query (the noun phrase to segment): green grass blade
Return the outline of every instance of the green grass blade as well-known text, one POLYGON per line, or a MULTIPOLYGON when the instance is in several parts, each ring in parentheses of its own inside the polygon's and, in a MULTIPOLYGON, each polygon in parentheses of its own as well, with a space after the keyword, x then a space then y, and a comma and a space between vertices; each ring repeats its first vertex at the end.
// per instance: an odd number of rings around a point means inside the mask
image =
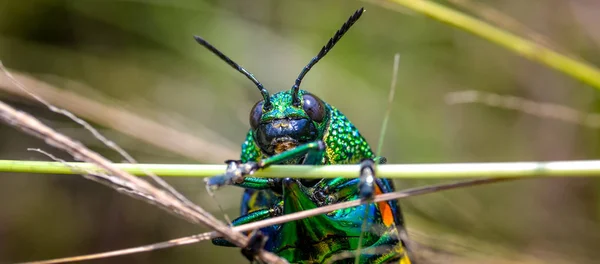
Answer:
MULTIPOLYGON (((584 176, 600 176, 600 160, 590 160, 586 161, 521 162, 477 163, 405 164, 390 164, 378 165, 378 177, 397 179, 446 179, 492 177, 561 177, 584 176)), ((331 178, 340 177, 355 178, 359 169, 359 165, 338 165, 316 166, 292 165, 275 165, 257 172, 252 176, 278 178, 286 177, 305 178, 331 178)), ((135 175, 143 175, 143 171, 147 170, 164 177, 170 176, 189 177, 209 177, 221 174, 225 171, 225 165, 179 164, 114 164, 118 168, 135 175)), ((71 162, 64 164, 57 162, 6 160, 0 160, 0 172, 48 174, 79 174, 71 169, 76 168, 81 170, 102 171, 92 164, 77 162, 71 162)))
POLYGON ((555 69, 596 88, 600 90, 600 70, 596 67, 586 62, 574 59, 542 46, 513 34, 500 29, 489 24, 439 4, 430 1, 422 0, 392 0, 388 1, 368 1, 382 6, 386 8, 395 9, 403 7, 430 17, 488 40, 531 60, 541 63, 555 69))

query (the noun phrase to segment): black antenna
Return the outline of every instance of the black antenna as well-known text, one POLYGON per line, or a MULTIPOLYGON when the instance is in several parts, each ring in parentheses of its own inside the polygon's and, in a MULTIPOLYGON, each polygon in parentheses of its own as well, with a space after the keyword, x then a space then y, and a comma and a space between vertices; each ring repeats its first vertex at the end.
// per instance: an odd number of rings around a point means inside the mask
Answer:
POLYGON ((263 86, 254 76, 241 66, 235 62, 225 55, 212 45, 202 38, 198 36, 194 36, 194 39, 200 44, 212 52, 232 67, 244 75, 254 83, 260 91, 262 95, 264 100, 263 109, 267 110, 271 109, 272 105, 271 105, 269 93, 263 86))
POLYGON ((355 12, 342 26, 328 42, 320 51, 304 68, 297 78, 295 83, 292 88, 293 106, 299 106, 301 101, 299 97, 298 98, 299 87, 302 80, 311 68, 333 48, 334 46, 349 29, 361 16, 365 10, 361 8, 355 12))

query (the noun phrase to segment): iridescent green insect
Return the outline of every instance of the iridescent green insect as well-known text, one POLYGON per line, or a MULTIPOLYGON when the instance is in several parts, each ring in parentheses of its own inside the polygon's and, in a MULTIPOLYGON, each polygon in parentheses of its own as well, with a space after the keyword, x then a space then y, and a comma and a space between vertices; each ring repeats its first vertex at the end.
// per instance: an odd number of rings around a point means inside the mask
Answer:
MULTIPOLYGON (((255 83, 263 97, 250 112, 250 129, 242 146, 241 159, 225 161, 228 165, 226 173, 207 180, 207 186, 212 189, 231 184, 246 188, 242 201, 241 216, 233 221, 234 226, 334 203, 357 199, 369 200, 375 194, 395 191, 391 181, 374 178, 373 159, 384 160, 376 157, 368 144, 356 128, 339 110, 299 87, 304 76, 319 60, 327 54, 364 12, 362 8, 357 10, 301 72, 292 89, 271 95, 254 76, 200 37, 195 37, 196 41, 211 51, 255 83), (301 164, 316 165, 361 163, 360 177, 353 179, 338 178, 332 179, 308 180, 290 178, 278 179, 247 177, 255 171, 273 164, 301 164)), ((360 263, 386 263, 391 262, 410 263, 401 235, 405 232, 401 211, 396 201, 388 201, 335 211, 331 213, 261 229, 261 233, 269 239, 265 242, 260 236, 254 236, 252 246, 242 251, 251 261, 254 257, 252 252, 262 247, 294 263, 324 263, 335 259, 341 253, 361 248, 360 263), (371 228, 363 230, 362 225, 365 220, 371 228)), ((213 243, 226 246, 233 246, 224 240, 216 238, 213 243)), ((353 262, 355 259, 344 259, 335 263, 353 262)))

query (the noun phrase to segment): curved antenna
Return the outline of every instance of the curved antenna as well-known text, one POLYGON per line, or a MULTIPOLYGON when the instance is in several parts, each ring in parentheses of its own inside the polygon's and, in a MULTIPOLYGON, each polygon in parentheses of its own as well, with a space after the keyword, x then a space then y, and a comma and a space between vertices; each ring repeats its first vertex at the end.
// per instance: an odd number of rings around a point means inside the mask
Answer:
POLYGON ((328 53, 341 38, 350 28, 361 16, 365 10, 361 8, 352 15, 350 17, 335 34, 328 42, 320 51, 317 56, 311 59, 311 61, 306 65, 297 78, 295 83, 292 88, 293 106, 300 106, 300 98, 298 97, 299 87, 302 80, 311 68, 322 58, 328 53))
POLYGON ((267 110, 271 109, 272 105, 271 105, 269 93, 259 81, 255 78, 253 74, 249 73, 248 71, 238 64, 225 55, 212 45, 202 38, 198 36, 194 36, 194 39, 200 44, 209 50, 220 58, 232 67, 244 75, 254 83, 260 91, 264 100, 263 109, 267 110))

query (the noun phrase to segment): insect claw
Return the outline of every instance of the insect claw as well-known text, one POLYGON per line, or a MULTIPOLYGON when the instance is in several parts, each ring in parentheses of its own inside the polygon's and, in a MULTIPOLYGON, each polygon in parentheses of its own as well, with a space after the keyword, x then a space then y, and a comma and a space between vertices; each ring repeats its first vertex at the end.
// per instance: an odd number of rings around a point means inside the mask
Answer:
POLYGON ((325 141, 319 140, 317 142, 316 140, 317 146, 318 144, 317 150, 322 151, 324 151, 326 148, 326 146, 324 142, 325 141))
POLYGON ((380 157, 377 157, 373 160, 378 164, 386 164, 387 162, 387 158, 382 156, 378 156, 380 157))
POLYGON ((226 160, 227 167, 225 173, 220 175, 204 179, 206 186, 207 190, 211 193, 216 190, 223 186, 228 185, 241 184, 244 180, 245 176, 253 174, 257 170, 261 168, 261 165, 255 162, 251 162, 243 163, 239 160, 226 160))
POLYGON ((226 172, 223 174, 205 179, 206 188, 210 192, 214 191, 225 185, 231 185, 242 177, 242 173, 240 167, 241 161, 237 160, 226 160, 225 162, 227 165, 226 172))
POLYGON ((261 163, 263 162, 262 160, 260 163, 252 162, 248 162, 242 165, 241 174, 242 174, 240 177, 253 174, 257 170, 262 168, 266 166, 265 165, 261 163))

